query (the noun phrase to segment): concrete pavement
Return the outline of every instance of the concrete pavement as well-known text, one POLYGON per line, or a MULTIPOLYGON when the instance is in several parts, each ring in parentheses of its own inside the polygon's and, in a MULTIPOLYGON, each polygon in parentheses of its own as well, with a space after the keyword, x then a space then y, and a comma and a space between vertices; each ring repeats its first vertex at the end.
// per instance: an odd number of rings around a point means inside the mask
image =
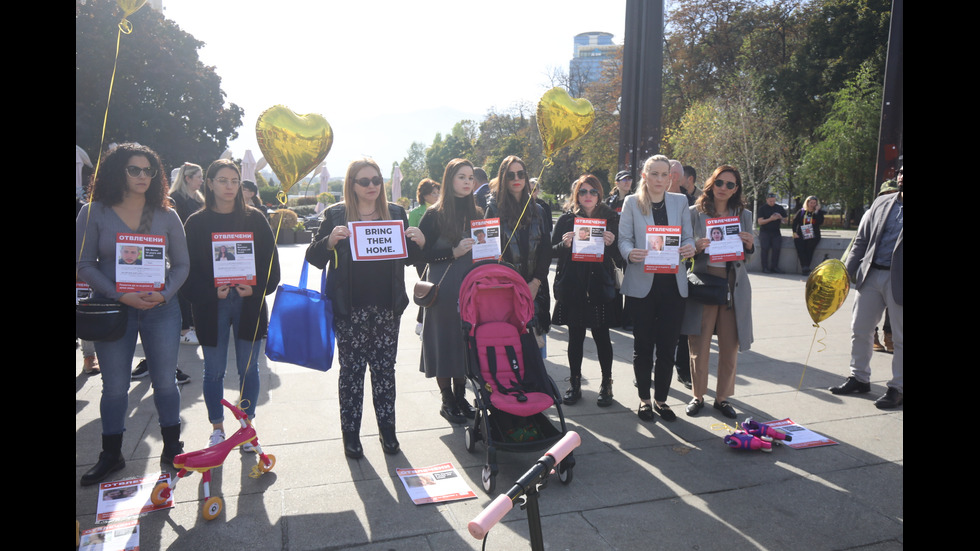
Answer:
MULTIPOLYGON (((614 406, 597 408, 599 369, 591 339, 586 340, 582 402, 563 408, 570 427, 582 436, 572 483, 564 487, 555 480, 540 495, 544 541, 548 549, 901 549, 904 541, 903 475, 903 409, 880 411, 871 404, 890 377, 890 355, 875 353, 871 394, 839 398, 825 390, 848 374, 850 297, 841 310, 815 330, 805 308, 803 276, 751 274, 755 341, 751 350, 740 354, 734 403, 741 421, 750 416, 758 420, 789 418, 840 443, 803 451, 780 446, 771 453, 730 451, 722 442, 725 423, 734 424, 709 406, 694 418, 682 414, 691 393, 674 380, 668 402, 680 416, 673 423, 642 423, 634 414, 638 403, 632 383, 632 337, 614 330, 614 406)), ((291 551, 320 549, 409 550, 480 549, 482 543, 469 536, 465 525, 491 501, 479 481, 486 450, 481 443, 472 455, 464 449, 462 426, 451 426, 438 414, 439 396, 435 383, 418 372, 420 341, 414 333, 415 306, 402 317, 397 373, 397 420, 402 453, 391 457, 382 453, 368 390, 362 432, 365 457, 357 462, 344 457, 338 424, 337 365, 327 374, 260 358, 262 388, 255 423, 264 448, 278 457, 274 470, 255 480, 248 476, 255 456, 233 452, 215 476, 211 493, 224 497, 226 510, 213 522, 201 518, 200 476, 194 473, 177 487, 175 508, 142 517, 140 549, 263 549, 291 551), (420 467, 452 460, 479 498, 439 505, 414 506, 395 474, 396 467, 420 467)), ((95 526, 97 487, 79 488, 78 479, 98 459, 100 378, 81 374, 81 353, 76 351, 76 518, 83 529, 95 526)), ((162 445, 148 377, 132 383, 124 448, 127 464, 112 480, 158 472, 162 445)), ((193 380, 182 388, 183 437, 187 451, 205 447, 210 430, 201 390, 203 363, 200 348, 181 345, 180 366, 193 380)), ((487 549, 528 549, 526 513, 515 507, 488 536, 487 549)), ((498 493, 506 490, 542 453, 499 453, 498 493)), ((565 328, 555 327, 549 335, 547 368, 562 389, 566 386, 565 328)), ((284 283, 296 284, 305 246, 280 245, 284 283)), ((233 366, 225 378, 226 399, 239 395, 233 366)), ((407 286, 415 282, 414 270, 408 270, 407 286)), ((707 400, 713 400, 713 378, 707 400)))

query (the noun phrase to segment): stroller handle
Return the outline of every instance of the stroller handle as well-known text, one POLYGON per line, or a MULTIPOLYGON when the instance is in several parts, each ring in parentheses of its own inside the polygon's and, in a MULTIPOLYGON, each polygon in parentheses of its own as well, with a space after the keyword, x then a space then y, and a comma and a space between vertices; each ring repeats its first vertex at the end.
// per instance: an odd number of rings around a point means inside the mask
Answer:
MULTIPOLYGON (((468 524, 468 531, 474 538, 482 540, 490 529, 506 515, 513 508, 513 501, 520 494, 511 496, 509 492, 500 495, 486 508, 468 524)), ((581 438, 575 431, 568 431, 564 437, 545 453, 545 456, 551 456, 554 460, 552 467, 562 461, 575 448, 581 444, 581 438)), ((541 464, 540 460, 531 470, 538 469, 541 464)))

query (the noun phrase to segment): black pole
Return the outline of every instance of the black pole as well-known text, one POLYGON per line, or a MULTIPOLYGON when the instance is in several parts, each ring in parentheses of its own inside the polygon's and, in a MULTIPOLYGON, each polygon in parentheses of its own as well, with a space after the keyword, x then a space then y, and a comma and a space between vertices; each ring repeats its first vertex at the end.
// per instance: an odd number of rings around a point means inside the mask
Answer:
POLYGON ((623 60, 623 73, 620 112, 620 127, 619 168, 630 171, 635 180, 640 162, 659 151, 661 133, 663 50, 663 38, 664 12, 662 0, 627 0, 623 60))
POLYGON ((881 183, 886 180, 895 178, 898 166, 898 158, 903 155, 904 138, 903 123, 904 96, 903 91, 903 65, 904 61, 903 8, 904 0, 892 0, 892 6, 882 99, 881 114, 874 188, 871 195, 872 201, 876 196, 881 183))

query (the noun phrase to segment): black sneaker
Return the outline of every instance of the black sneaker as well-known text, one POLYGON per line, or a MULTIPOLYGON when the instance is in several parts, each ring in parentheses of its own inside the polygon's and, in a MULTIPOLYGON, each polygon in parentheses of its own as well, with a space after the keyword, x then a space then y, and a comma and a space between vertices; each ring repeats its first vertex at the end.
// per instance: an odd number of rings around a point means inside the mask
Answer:
POLYGON ((148 375, 148 365, 146 359, 142 359, 137 365, 135 369, 132 372, 131 377, 133 380, 142 378, 148 375))
POLYGON ((178 385, 182 385, 188 383, 190 380, 190 376, 183 372, 178 368, 176 371, 176 381, 178 385))

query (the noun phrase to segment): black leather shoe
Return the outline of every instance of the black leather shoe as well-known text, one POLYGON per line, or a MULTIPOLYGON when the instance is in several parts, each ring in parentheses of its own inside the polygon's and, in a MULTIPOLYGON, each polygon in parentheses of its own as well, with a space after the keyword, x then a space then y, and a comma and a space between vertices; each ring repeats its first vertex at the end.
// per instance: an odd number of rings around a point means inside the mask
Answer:
POLYGON ((379 429, 379 437, 384 453, 391 455, 398 454, 400 447, 399 443, 397 440, 394 427, 388 427, 379 429))
POLYGON ((646 422, 654 422, 655 418, 651 404, 641 403, 638 410, 637 414, 639 419, 646 422))
POLYGON ((830 387, 829 389, 833 394, 838 395, 857 393, 866 393, 870 391, 871 387, 870 383, 863 383, 858 381, 855 377, 851 376, 846 378, 844 382, 838 386, 830 387))
POLYGON ((714 408, 722 412, 725 417, 732 419, 736 419, 737 415, 736 411, 732 405, 727 401, 720 402, 715 402, 713 405, 714 408))
POLYGON ((610 379, 606 379, 601 382, 599 393, 597 400, 597 407, 610 407, 613 403, 613 396, 612 387, 613 381, 610 379))
POLYGON ((889 387, 884 395, 878 398, 873 404, 879 409, 889 409, 897 407, 903 404, 903 393, 891 387, 889 387))
POLYGON ((568 405, 573 405, 581 399, 582 395, 580 388, 569 388, 565 393, 562 398, 562 403, 568 405))
POLYGON ((125 462, 121 452, 122 434, 116 435, 102 435, 102 451, 96 464, 82 476, 80 482, 81 486, 89 486, 103 481, 113 472, 121 470, 125 467, 125 462))
POLYGON ((686 414, 689 416, 696 416, 704 406, 704 399, 700 400, 693 398, 686 408, 686 414))
POLYGON ((347 457, 354 459, 359 459, 363 457, 363 449, 359 440, 359 435, 356 433, 343 433, 343 438, 344 452, 347 457))
POLYGON ((670 407, 665 404, 664 406, 659 405, 654 402, 653 406, 653 410, 658 414, 659 414, 664 421, 674 421, 676 418, 676 414, 672 411, 670 407))
POLYGON ((686 389, 691 390, 692 388, 692 382, 689 376, 685 377, 678 373, 677 378, 678 380, 686 389))

